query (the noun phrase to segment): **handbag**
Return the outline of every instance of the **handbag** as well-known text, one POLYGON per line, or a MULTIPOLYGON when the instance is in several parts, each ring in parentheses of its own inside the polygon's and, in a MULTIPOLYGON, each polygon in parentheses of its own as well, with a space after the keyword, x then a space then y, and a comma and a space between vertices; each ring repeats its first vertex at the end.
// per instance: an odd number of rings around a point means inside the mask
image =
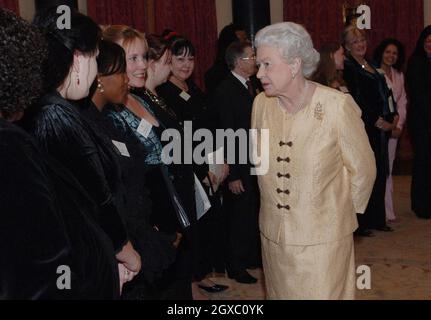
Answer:
POLYGON ((173 207, 177 216, 179 223, 182 229, 186 229, 190 227, 190 221, 178 194, 169 176, 168 171, 166 166, 162 166, 161 171, 162 171, 162 175, 168 190, 172 204, 173 207))

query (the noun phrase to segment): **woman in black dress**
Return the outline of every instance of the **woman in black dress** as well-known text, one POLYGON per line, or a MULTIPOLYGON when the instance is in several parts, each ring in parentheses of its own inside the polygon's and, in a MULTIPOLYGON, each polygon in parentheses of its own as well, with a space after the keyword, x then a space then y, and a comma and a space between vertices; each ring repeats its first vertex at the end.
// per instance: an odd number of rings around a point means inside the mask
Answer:
POLYGON ((412 209, 419 218, 427 219, 431 219, 431 113, 431 92, 430 88, 431 78, 431 25, 424 29, 419 38, 416 49, 409 61, 406 79, 410 104, 409 113, 409 128, 412 139, 414 155, 413 172, 411 192, 412 209))
POLYGON ((356 26, 350 26, 345 29, 343 36, 343 44, 346 50, 346 58, 344 68, 344 79, 350 93, 362 111, 362 117, 370 143, 375 155, 377 168, 377 176, 369 203, 364 215, 358 215, 359 228, 356 232, 356 235, 363 236, 372 236, 370 229, 387 232, 394 231, 386 223, 385 200, 386 179, 389 173, 388 142, 391 133, 398 123, 398 117, 395 104, 390 91, 387 86, 385 78, 366 58, 367 46, 367 42, 365 32, 356 28, 356 26))
POLYGON ((111 239, 122 275, 120 279, 124 281, 129 281, 139 272, 141 264, 139 255, 134 249, 129 240, 123 221, 123 212, 121 211, 118 190, 120 176, 114 148, 85 117, 81 115, 76 105, 72 102, 86 97, 97 73, 97 66, 96 59, 101 31, 97 24, 87 17, 73 10, 71 14, 71 29, 58 30, 56 7, 36 15, 35 23, 44 33, 48 46, 48 58, 45 64, 45 89, 47 93, 41 100, 32 117, 31 130, 45 152, 68 168, 98 207, 99 214, 95 218, 100 226, 111 239))
MULTIPOLYGON (((193 125, 193 134, 200 129, 206 129, 212 132, 212 137, 216 137, 216 130, 219 126, 219 118, 215 108, 211 108, 207 101, 206 95, 195 85, 191 78, 194 70, 195 58, 195 48, 189 40, 175 35, 169 40, 172 57, 171 62, 171 74, 168 81, 163 83, 156 88, 150 88, 146 85, 147 89, 154 90, 151 94, 160 96, 172 110, 183 137, 182 141, 184 145, 189 142, 184 134, 186 121, 193 125)), ((206 190, 207 194, 211 200, 212 208, 198 221, 197 232, 198 245, 195 250, 198 254, 194 273, 195 285, 208 292, 214 293, 226 290, 227 286, 217 284, 205 277, 216 269, 224 274, 223 244, 225 239, 222 235, 221 202, 219 193, 211 194, 211 187, 214 191, 216 185, 222 184, 228 173, 228 166, 225 166, 224 175, 218 182, 216 176, 210 171, 207 163, 199 164, 193 158, 193 171, 206 190)), ((218 148, 213 144, 213 152, 218 148)), ((193 149, 198 145, 194 142, 193 149)))
POLYGON ((126 72, 126 66, 125 53, 121 46, 109 41, 101 41, 99 45, 99 55, 97 59, 98 67, 98 74, 90 92, 91 102, 82 104, 82 111, 85 116, 92 120, 111 141, 118 150, 117 157, 121 167, 122 188, 126 215, 125 220, 131 241, 142 258, 142 268, 140 274, 131 282, 126 285, 123 291, 123 299, 144 300, 155 299, 158 295, 155 283, 162 275, 165 270, 174 262, 178 243, 175 232, 169 234, 156 230, 151 222, 151 215, 154 205, 150 198, 147 182, 148 167, 145 163, 146 152, 144 147, 129 128, 124 131, 117 129, 108 116, 110 110, 115 110, 116 106, 125 103, 128 93, 128 78, 126 72))
POLYGON ((129 79, 129 85, 132 89, 123 106, 119 108, 114 112, 110 112, 109 116, 117 128, 123 132, 132 131, 134 135, 140 142, 146 151, 145 163, 148 167, 147 178, 149 182, 150 196, 153 204, 152 213, 152 223, 161 231, 168 233, 178 233, 179 237, 183 237, 179 246, 175 263, 165 272, 163 277, 157 284, 161 299, 176 300, 192 299, 191 285, 193 260, 194 227, 196 219, 193 172, 186 166, 167 166, 162 160, 162 152, 163 146, 160 138, 162 131, 166 128, 164 124, 141 96, 136 93, 136 89, 142 89, 145 85, 148 66, 148 46, 144 35, 129 26, 111 26, 104 30, 104 39, 113 41, 122 46, 126 52, 127 72, 129 79))
POLYGON ((41 92, 42 86, 42 62, 45 57, 46 51, 42 35, 37 32, 37 28, 20 19, 13 14, 0 8, 0 83, 0 238, 2 257, 0 261, 0 296, 4 299, 115 299, 119 297, 118 267, 114 257, 114 251, 111 243, 94 218, 97 213, 96 207, 81 186, 63 166, 40 151, 30 136, 12 123, 20 119, 28 106, 34 102, 41 92), (56 282, 63 274, 65 281, 61 281, 67 290, 60 290, 56 282), (67 268, 61 274, 57 273, 60 266, 69 267, 70 273, 69 283, 67 268))

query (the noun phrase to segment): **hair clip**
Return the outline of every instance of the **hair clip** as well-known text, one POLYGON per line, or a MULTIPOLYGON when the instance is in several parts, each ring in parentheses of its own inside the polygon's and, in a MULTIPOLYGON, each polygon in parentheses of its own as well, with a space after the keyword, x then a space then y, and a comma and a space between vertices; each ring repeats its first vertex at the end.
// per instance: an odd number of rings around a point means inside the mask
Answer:
POLYGON ((177 32, 173 31, 172 31, 164 37, 164 40, 169 40, 174 37, 179 36, 179 34, 177 32))

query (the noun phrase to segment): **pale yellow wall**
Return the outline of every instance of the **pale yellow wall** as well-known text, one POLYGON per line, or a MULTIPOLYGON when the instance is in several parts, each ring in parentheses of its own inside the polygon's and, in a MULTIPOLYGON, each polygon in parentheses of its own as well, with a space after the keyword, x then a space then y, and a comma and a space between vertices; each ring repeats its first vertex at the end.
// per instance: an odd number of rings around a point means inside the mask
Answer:
POLYGON ((216 2, 217 21, 218 29, 218 34, 223 28, 223 27, 231 23, 232 23, 233 19, 232 6, 232 0, 215 0, 216 2))
POLYGON ((27 20, 30 21, 32 20, 35 12, 35 4, 34 0, 19 0, 19 5, 20 13, 21 17, 22 17, 27 20))
POLYGON ((272 25, 274 23, 283 22, 284 18, 283 17, 283 8, 284 8, 283 4, 283 0, 270 0, 271 17, 271 21, 272 25))
POLYGON ((78 0, 78 8, 81 13, 87 14, 87 0, 78 0))
POLYGON ((430 25, 431 23, 431 0, 424 0, 424 22, 425 26, 430 25))

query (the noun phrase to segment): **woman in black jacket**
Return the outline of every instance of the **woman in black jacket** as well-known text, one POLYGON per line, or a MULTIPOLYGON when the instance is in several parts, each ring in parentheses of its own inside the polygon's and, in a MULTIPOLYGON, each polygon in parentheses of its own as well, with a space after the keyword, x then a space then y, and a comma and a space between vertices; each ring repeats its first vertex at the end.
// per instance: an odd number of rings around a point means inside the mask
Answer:
POLYGON ((196 217, 193 172, 185 166, 166 165, 162 159, 163 146, 160 138, 163 131, 166 127, 142 97, 136 93, 145 86, 146 76, 148 65, 148 46, 144 35, 132 28, 121 25, 111 26, 104 30, 104 39, 112 41, 122 46, 126 53, 127 67, 127 74, 129 78, 129 85, 132 89, 123 105, 109 115, 116 127, 123 132, 132 131, 134 136, 139 140, 146 152, 144 162, 148 167, 147 178, 149 182, 150 196, 153 202, 152 217, 152 222, 161 231, 169 233, 179 233, 184 237, 180 244, 174 265, 166 271, 162 279, 158 283, 160 299, 177 300, 185 300, 192 299, 191 285, 192 277, 194 232, 196 223, 196 217))
MULTIPOLYGON (((175 35, 167 41, 170 41, 171 64, 172 73, 167 81, 159 82, 157 88, 152 88, 154 95, 158 95, 172 111, 175 120, 181 132, 183 145, 188 144, 193 147, 191 151, 184 150, 183 161, 186 162, 186 157, 191 156, 190 152, 195 156, 195 149, 199 143, 186 140, 186 123, 191 124, 193 136, 200 129, 210 130, 214 142, 216 142, 216 129, 220 127, 219 116, 215 108, 208 103, 206 96, 191 79, 194 70, 195 60, 195 49, 193 45, 188 39, 175 35)), ((212 273, 216 266, 224 271, 223 261, 214 261, 219 259, 214 259, 219 243, 223 243, 224 239, 217 228, 221 221, 221 202, 219 193, 211 194, 216 185, 221 185, 227 175, 228 167, 225 166, 224 175, 218 182, 216 176, 209 169, 207 162, 197 163, 196 159, 192 159, 194 173, 202 184, 212 204, 212 208, 197 222, 196 238, 199 239, 195 249, 197 256, 194 269, 195 286, 212 293, 227 290, 227 286, 216 284, 205 276, 212 273)), ((215 151, 219 147, 214 143, 211 151, 215 151)), ((152 59, 157 61, 156 56, 152 59)))
POLYGON ((377 168, 377 176, 371 197, 368 206, 364 215, 358 215, 359 228, 356 233, 358 236, 372 236, 370 229, 389 232, 387 231, 394 231, 386 225, 385 203, 384 200, 385 196, 386 180, 389 173, 388 142, 391 131, 396 127, 398 119, 396 112, 396 107, 393 101, 391 93, 387 86, 384 76, 366 59, 367 43, 365 32, 352 25, 346 28, 343 35, 343 44, 346 50, 346 58, 344 68, 344 79, 350 93, 362 111, 362 116, 369 139, 370 143, 375 155, 377 168))
POLYGON ((45 42, 35 27, 30 25, 13 14, 0 8, 0 98, 0 240, 2 256, 0 260, 0 298, 6 299, 115 299, 119 297, 118 265, 114 258, 114 250, 109 239, 94 219, 97 214, 96 206, 73 176, 59 163, 40 151, 31 137, 12 123, 20 119, 27 107, 35 101, 41 92, 42 82, 42 62, 46 53, 45 42))
POLYGON ((145 164, 146 150, 129 127, 124 131, 117 129, 108 116, 110 110, 114 110, 116 105, 124 104, 128 94, 128 78, 126 72, 126 66, 125 53, 121 46, 109 41, 101 41, 99 45, 99 55, 97 59, 98 67, 98 75, 91 89, 90 95, 91 101, 82 104, 82 113, 99 127, 101 132, 107 136, 118 150, 117 157, 121 167, 121 187, 125 209, 125 220, 131 241, 142 258, 142 268, 140 274, 131 282, 126 285, 123 291, 123 299, 142 300, 154 299, 158 297, 156 282, 175 260, 178 243, 175 233, 165 233, 156 229, 152 223, 151 214, 156 205, 149 195, 147 174, 150 168, 145 164))
POLYGON ((431 161, 431 92, 430 88, 431 78, 431 26, 427 26, 422 32, 418 40, 416 49, 409 61, 406 79, 410 104, 409 114, 409 127, 413 145, 414 155, 414 160, 411 193, 412 209, 419 218, 427 219, 431 219, 431 169, 430 165, 431 161))
POLYGON ((101 227, 112 241, 118 263, 118 267, 121 272, 120 278, 122 282, 129 281, 139 272, 141 264, 139 255, 134 249, 129 240, 123 221, 123 216, 118 197, 119 173, 118 164, 116 160, 114 147, 86 118, 81 115, 76 105, 72 102, 86 97, 97 73, 97 66, 96 59, 101 31, 97 24, 87 17, 73 10, 71 14, 71 20, 72 28, 61 30, 57 28, 58 15, 55 7, 37 15, 34 22, 44 33, 48 46, 48 58, 45 64, 45 90, 46 94, 40 101, 32 116, 31 130, 43 150, 52 157, 67 167, 97 205, 99 213, 94 217, 101 227))

